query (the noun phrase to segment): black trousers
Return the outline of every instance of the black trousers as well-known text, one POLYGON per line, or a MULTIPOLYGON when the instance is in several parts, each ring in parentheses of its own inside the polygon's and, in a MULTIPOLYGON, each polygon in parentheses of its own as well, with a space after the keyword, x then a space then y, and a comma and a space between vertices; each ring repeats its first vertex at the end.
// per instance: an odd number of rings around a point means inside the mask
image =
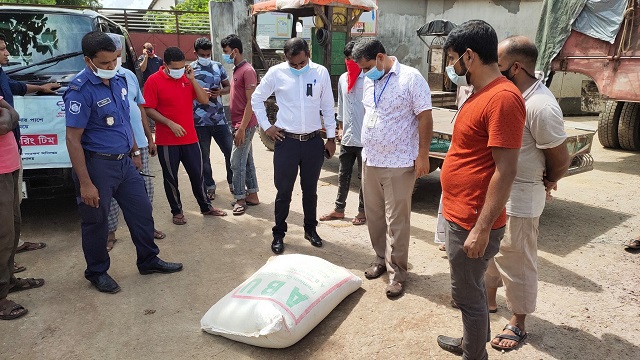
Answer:
POLYGON ((193 194, 197 201, 201 212, 205 212, 209 211, 211 207, 211 203, 205 195, 202 157, 199 143, 185 145, 158 145, 158 155, 163 174, 165 192, 173 215, 182 214, 183 210, 178 185, 178 172, 180 163, 182 163, 188 175, 190 181, 193 194))
MULTIPOLYGON (((353 167, 357 160, 359 170, 362 165, 362 156, 361 158, 362 147, 358 147, 341 145, 341 149, 339 157, 340 162, 339 173, 339 185, 337 197, 335 204, 335 211, 337 212, 344 213, 346 206, 346 201, 349 191, 351 182, 353 167)), ((359 199, 358 212, 364 212, 364 204, 363 200, 362 183, 359 192, 359 199)))
POLYGON ((108 235, 108 215, 112 198, 116 200, 121 208, 136 250, 138 267, 148 267, 157 262, 159 250, 154 239, 154 223, 151 204, 145 188, 144 181, 129 156, 117 161, 94 158, 85 153, 87 171, 94 185, 98 190, 100 199, 98 208, 91 207, 82 202, 80 195, 80 184, 76 174, 72 173, 76 188, 76 198, 81 219, 82 241, 82 246, 87 266, 85 276, 89 281, 107 272, 110 266, 109 254, 106 248, 108 235))
POLYGON ((288 216, 293 189, 298 173, 298 167, 300 171, 300 179, 304 217, 304 232, 314 231, 317 225, 317 186, 324 157, 324 143, 320 135, 306 141, 286 137, 281 141, 276 141, 273 160, 274 164, 274 182, 277 192, 275 203, 275 225, 272 229, 274 238, 283 238, 287 230, 286 220, 288 216))

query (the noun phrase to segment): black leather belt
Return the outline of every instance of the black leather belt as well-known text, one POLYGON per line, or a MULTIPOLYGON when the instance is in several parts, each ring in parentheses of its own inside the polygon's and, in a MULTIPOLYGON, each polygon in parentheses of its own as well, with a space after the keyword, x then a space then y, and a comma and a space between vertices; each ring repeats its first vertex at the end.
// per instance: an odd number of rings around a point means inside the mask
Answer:
POLYGON ((319 134, 319 131, 315 131, 307 134, 298 134, 290 133, 285 131, 284 133, 286 137, 292 138, 301 141, 306 141, 311 139, 315 137, 319 134))
POLYGON ((110 154, 87 151, 87 152, 91 158, 96 158, 100 159, 118 161, 116 160, 121 160, 127 156, 129 155, 127 154, 110 154))

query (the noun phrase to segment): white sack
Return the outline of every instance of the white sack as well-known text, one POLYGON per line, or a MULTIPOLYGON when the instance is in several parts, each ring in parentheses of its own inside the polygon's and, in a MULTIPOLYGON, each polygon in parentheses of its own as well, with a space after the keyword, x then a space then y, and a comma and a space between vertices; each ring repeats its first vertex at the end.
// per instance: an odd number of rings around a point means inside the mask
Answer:
POLYGON ((318 257, 297 254, 274 256, 258 271, 211 307, 201 320, 201 329, 209 333, 252 345, 271 348, 283 348, 293 345, 307 334, 331 312, 341 301, 360 287, 362 280, 344 268, 335 265, 318 257))

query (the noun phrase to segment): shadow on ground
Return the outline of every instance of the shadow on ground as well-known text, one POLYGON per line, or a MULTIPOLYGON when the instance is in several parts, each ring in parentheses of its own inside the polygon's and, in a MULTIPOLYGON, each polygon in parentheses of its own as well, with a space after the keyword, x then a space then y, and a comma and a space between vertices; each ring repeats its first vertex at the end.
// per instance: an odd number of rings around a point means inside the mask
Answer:
POLYGON ((560 256, 565 256, 587 244, 594 239, 630 219, 634 215, 572 201, 555 198, 552 202, 548 202, 540 219, 540 234, 538 240, 538 249, 550 253, 560 256), (581 224, 589 224, 589 226, 581 226, 581 224))
MULTIPOLYGON (((552 358, 559 359, 614 359, 618 360, 633 359, 637 359, 640 352, 640 348, 615 334, 609 333, 604 334, 599 338, 587 332, 577 328, 565 325, 559 325, 534 316, 528 316, 527 321, 528 328, 533 329, 530 335, 525 346, 532 346, 538 350, 547 354, 552 358), (585 354, 585 349, 589 349, 589 353, 585 354)), ((621 332, 625 329, 619 329, 621 332)))

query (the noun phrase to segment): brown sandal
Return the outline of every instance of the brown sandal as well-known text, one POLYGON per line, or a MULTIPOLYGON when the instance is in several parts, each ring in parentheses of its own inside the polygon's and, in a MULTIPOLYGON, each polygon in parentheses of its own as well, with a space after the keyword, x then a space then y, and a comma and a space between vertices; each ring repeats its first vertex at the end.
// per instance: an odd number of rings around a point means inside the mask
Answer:
POLYGON ((14 262, 14 274, 17 273, 21 272, 26 271, 26 267, 18 264, 14 262))
POLYGON ((367 219, 365 218, 367 217, 357 217, 357 216, 352 219, 352 224, 357 226, 366 224, 367 219))
POLYGON ((211 207, 208 212, 203 212, 202 215, 219 216, 227 216, 227 213, 224 211, 220 209, 214 208, 216 207, 211 207))
POLYGON ((161 231, 154 229, 154 239, 162 239, 166 238, 166 234, 161 231))
POLYGON ((183 214, 175 214, 177 215, 173 215, 172 220, 173 224, 178 225, 183 225, 187 223, 187 222, 183 214))
POLYGON ((24 242, 24 244, 16 249, 16 253, 26 252, 29 251, 33 251, 45 248, 46 247, 46 243, 39 242, 41 243, 24 242))
POLYGON ((385 265, 378 264, 374 264, 364 272, 366 278, 371 280, 379 277, 387 271, 387 269, 385 265))
POLYGON ((108 234, 108 238, 106 248, 108 252, 112 250, 118 240, 117 240, 115 236, 115 232, 109 232, 108 234))
POLYGON ((327 221, 340 220, 344 219, 344 214, 340 213, 343 215, 341 216, 336 216, 335 213, 338 213, 334 211, 334 212, 324 215, 319 218, 320 221, 327 221))
POLYGON ((17 292, 22 291, 33 289, 41 287, 45 284, 45 279, 25 278, 17 278, 15 284, 9 289, 9 293, 17 292))
POLYGON ((10 300, 6 299, 2 299, 0 302, 0 320, 12 320, 20 317, 27 314, 28 310, 22 306, 10 300))
POLYGON ((398 297, 402 295, 404 292, 404 288, 403 283, 395 281, 390 281, 386 288, 386 293, 387 297, 392 298, 398 297))

